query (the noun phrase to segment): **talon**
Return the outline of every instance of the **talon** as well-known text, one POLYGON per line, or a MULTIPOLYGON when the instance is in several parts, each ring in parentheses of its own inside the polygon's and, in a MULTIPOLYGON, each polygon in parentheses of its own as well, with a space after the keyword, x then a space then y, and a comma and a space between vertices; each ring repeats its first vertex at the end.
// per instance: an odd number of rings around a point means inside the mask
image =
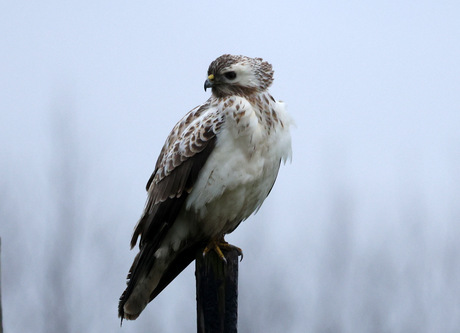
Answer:
POLYGON ((222 238, 212 239, 203 251, 203 256, 204 256, 213 249, 222 261, 223 260, 226 264, 228 262, 227 261, 222 251, 222 249, 229 250, 236 250, 238 254, 238 256, 241 256, 240 262, 243 258, 243 252, 240 248, 230 244, 224 240, 223 236, 222 238))
POLYGON ((227 262, 227 261, 220 247, 222 245, 221 241, 214 239, 206 246, 206 247, 203 251, 203 257, 212 250, 214 250, 219 257, 219 258, 225 262, 227 262))
POLYGON ((238 254, 238 256, 241 256, 240 263, 243 259, 243 253, 242 249, 236 246, 232 245, 225 241, 222 241, 224 242, 220 244, 221 249, 222 248, 224 248, 228 250, 236 250, 238 254))

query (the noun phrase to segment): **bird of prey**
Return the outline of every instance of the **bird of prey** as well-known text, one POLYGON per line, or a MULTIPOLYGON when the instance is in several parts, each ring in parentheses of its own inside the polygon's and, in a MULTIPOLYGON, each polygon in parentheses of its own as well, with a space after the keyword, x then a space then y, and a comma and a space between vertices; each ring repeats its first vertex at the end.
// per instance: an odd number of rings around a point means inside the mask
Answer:
POLYGON ((262 59, 224 54, 210 64, 204 88, 212 88, 212 95, 205 103, 193 109, 182 118, 171 131, 160 153, 153 173, 147 183, 148 197, 144 211, 135 228, 131 241, 132 249, 140 236, 139 250, 130 269, 127 279, 127 287, 120 298, 118 311, 121 319, 135 320, 147 305, 184 269, 194 260, 198 251, 205 252, 212 248, 218 252, 221 247, 229 244, 224 241, 224 235, 230 233, 244 220, 258 210, 274 185, 281 161, 285 162, 291 155, 290 118, 285 110, 284 103, 275 100, 267 90, 273 81, 272 65, 262 59))

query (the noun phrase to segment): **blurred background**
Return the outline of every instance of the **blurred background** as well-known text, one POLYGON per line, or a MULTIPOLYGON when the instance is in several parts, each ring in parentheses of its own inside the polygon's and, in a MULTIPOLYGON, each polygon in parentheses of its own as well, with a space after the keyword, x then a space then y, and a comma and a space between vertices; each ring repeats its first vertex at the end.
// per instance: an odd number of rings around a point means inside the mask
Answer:
POLYGON ((121 329, 117 313, 118 299, 125 286, 125 278, 136 251, 129 251, 129 239, 146 200, 144 188, 169 130, 187 112, 210 97, 202 88, 210 62, 225 52, 263 58, 274 65, 275 80, 270 93, 285 102, 297 126, 292 129, 294 161, 282 168, 272 193, 258 214, 244 222, 227 240, 245 250, 240 266, 239 332, 459 332, 460 326, 460 7, 459 1, 239 1, 192 1, 180 4, 167 1, 1 1, 0 5, 0 216, 2 299, 5 332, 192 332, 196 330, 194 265, 189 266, 134 322, 125 321, 121 329))

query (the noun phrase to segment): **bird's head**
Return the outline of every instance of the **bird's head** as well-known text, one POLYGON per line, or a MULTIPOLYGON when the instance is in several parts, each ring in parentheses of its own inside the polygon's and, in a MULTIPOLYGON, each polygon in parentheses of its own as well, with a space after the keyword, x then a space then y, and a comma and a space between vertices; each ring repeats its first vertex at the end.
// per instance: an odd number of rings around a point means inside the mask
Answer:
POLYGON ((219 57, 210 64, 208 71, 208 76, 204 85, 205 90, 208 88, 212 88, 213 95, 217 97, 223 97, 233 95, 237 95, 246 96, 266 90, 270 86, 273 81, 273 72, 272 65, 260 58, 251 58, 244 56, 239 56, 225 54, 219 57))

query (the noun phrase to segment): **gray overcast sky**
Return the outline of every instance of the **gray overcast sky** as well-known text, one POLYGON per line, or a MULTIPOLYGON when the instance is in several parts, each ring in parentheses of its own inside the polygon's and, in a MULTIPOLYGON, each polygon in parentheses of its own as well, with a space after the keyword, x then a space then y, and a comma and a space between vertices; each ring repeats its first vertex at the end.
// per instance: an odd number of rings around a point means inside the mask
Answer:
POLYGON ((145 201, 144 187, 166 137, 173 125, 188 111, 210 97, 202 88, 209 63, 224 52, 261 57, 273 64, 276 78, 270 92, 285 103, 297 126, 292 130, 294 162, 282 168, 276 186, 259 213, 242 225, 228 239, 245 250, 245 258, 240 266, 240 331, 345 332, 387 331, 392 332, 454 332, 460 325, 460 290, 459 231, 460 209, 460 3, 456 1, 264 1, 192 1, 178 5, 169 1, 13 1, 0 3, 0 166, 2 191, 0 195, 4 326, 7 332, 49 332, 55 317, 46 315, 50 302, 60 304, 58 297, 47 302, 40 291, 54 288, 48 275, 62 245, 72 250, 67 269, 54 274, 68 276, 67 300, 62 306, 70 312, 70 332, 135 332, 152 326, 163 332, 194 331, 194 268, 190 268, 134 322, 126 322, 121 330, 116 315, 117 300, 124 287, 124 279, 134 254, 128 248, 130 236, 145 201), (58 208, 66 203, 73 212, 69 229, 58 208), (75 180, 67 184, 66 175, 75 180))

